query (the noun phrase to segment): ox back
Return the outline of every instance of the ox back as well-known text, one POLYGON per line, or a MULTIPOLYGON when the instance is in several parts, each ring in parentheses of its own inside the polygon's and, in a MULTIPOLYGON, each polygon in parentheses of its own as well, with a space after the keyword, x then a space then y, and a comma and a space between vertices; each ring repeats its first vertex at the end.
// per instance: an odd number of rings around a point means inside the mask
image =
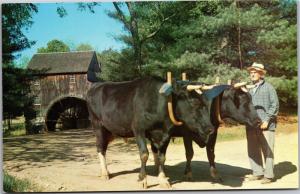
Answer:
POLYGON ((95 83, 88 92, 87 98, 90 120, 93 121, 97 120, 101 126, 103 126, 108 130, 115 135, 123 137, 134 137, 134 131, 143 129, 144 132, 148 130, 162 128, 165 120, 167 120, 167 116, 166 105, 167 101, 165 97, 159 94, 159 90, 164 81, 157 78, 147 78, 143 79, 138 79, 126 82, 117 82, 95 83))

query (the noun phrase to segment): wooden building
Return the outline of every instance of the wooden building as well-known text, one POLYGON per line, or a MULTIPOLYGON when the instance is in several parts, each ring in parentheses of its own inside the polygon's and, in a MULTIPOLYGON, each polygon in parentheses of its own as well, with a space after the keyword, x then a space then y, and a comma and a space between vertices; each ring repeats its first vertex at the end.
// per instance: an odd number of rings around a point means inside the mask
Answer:
POLYGON ((100 65, 97 59, 95 51, 85 51, 83 52, 65 52, 49 53, 35 54, 29 63, 28 68, 42 72, 37 75, 39 79, 32 84, 34 96, 36 96, 34 106, 38 113, 38 116, 36 122, 41 123, 45 126, 47 130, 52 131, 58 128, 78 128, 87 127, 89 122, 88 119, 88 113, 85 98, 86 98, 86 94, 91 84, 87 79, 87 73, 89 68, 96 72, 100 72, 100 65))

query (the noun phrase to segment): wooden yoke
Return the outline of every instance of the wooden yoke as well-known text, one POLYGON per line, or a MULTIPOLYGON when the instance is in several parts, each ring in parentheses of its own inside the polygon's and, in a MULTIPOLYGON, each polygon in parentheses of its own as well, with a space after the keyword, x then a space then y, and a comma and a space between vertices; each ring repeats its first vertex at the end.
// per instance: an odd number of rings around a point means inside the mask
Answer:
MULTIPOLYGON (((169 116, 172 122, 175 126, 181 126, 183 123, 179 121, 176 120, 174 116, 172 101, 172 96, 171 94, 168 98, 168 110, 169 116)), ((172 81, 171 72, 167 72, 167 84, 168 82, 171 86, 172 85, 172 81)))

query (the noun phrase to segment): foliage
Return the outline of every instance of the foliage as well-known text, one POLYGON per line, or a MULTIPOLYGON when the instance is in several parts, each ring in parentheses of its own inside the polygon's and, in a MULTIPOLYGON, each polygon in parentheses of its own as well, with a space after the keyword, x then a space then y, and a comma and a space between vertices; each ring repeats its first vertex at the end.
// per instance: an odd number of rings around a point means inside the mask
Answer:
POLYGON ((6 125, 4 122, 3 127, 3 137, 10 137, 17 136, 21 136, 26 134, 26 130, 24 121, 21 123, 13 123, 12 121, 11 125, 11 129, 8 129, 7 123, 6 125))
POLYGON ((177 2, 124 2, 126 3, 118 2, 113 2, 114 8, 115 6, 115 11, 108 12, 108 15, 113 18, 122 23, 126 32, 127 33, 120 36, 116 38, 120 40, 127 44, 133 53, 133 62, 136 67, 138 71, 138 75, 141 75, 141 71, 142 67, 145 63, 143 50, 148 40, 151 39, 159 33, 163 25, 167 22, 177 14, 178 9, 171 9, 177 7, 169 7, 177 2), (169 11, 173 10, 173 12, 169 11))
POLYGON ((10 63, 13 59, 17 58, 16 52, 19 52, 27 48, 30 48, 35 42, 27 39, 23 32, 24 28, 26 31, 31 26, 33 22, 31 20, 33 14, 38 12, 37 6, 33 4, 19 4, 13 3, 15 4, 2 4, 2 47, 3 51, 2 55, 3 63, 10 63))
POLYGON ((142 75, 153 75, 164 77, 167 71, 172 71, 174 76, 179 77, 182 71, 188 72, 189 79, 212 83, 217 75, 223 84, 227 79, 249 81, 248 74, 244 69, 255 61, 264 63, 270 77, 272 77, 281 102, 289 102, 294 107, 297 103, 297 80, 293 77, 297 76, 297 54, 296 1, 285 0, 281 1, 231 1, 207 1, 185 2, 147 2, 125 3, 114 3, 116 10, 108 15, 124 24, 125 33, 116 38, 126 43, 128 47, 115 55, 116 64, 108 66, 104 63, 102 67, 107 68, 104 74, 111 68, 110 72, 114 80, 120 80, 142 75), (126 67, 131 70, 138 68, 139 74, 134 71, 127 71, 126 67), (131 74, 131 76, 123 76, 124 72, 131 74), (284 75, 284 81, 279 78, 284 75), (120 73, 120 79, 116 79, 120 73), (131 53, 130 57, 125 55, 131 53))
POLYGON ((3 190, 6 192, 29 192, 36 191, 41 190, 35 187, 29 180, 23 179, 19 179, 15 177, 10 175, 5 171, 4 170, 3 177, 3 190))
POLYGON ((266 77, 266 81, 267 81, 273 85, 276 90, 279 97, 281 107, 293 107, 293 108, 297 107, 298 98, 297 85, 297 78, 296 76, 291 79, 287 79, 286 76, 281 76, 283 77, 266 77))
POLYGON ((198 81, 205 82, 203 83, 208 83, 212 84, 215 83, 216 77, 219 77, 220 81, 221 84, 225 84, 228 83, 228 80, 231 80, 233 84, 233 82, 242 82, 247 81, 245 82, 250 82, 248 72, 245 70, 240 70, 236 68, 232 67, 228 64, 220 64, 211 69, 211 73, 198 79, 198 81))
POLYGON ((47 47, 44 47, 38 48, 38 53, 42 53, 59 52, 69 52, 70 50, 69 46, 62 41, 55 39, 53 40, 52 40, 47 43, 47 47))
POLYGON ((95 50, 93 48, 90 44, 84 43, 79 44, 76 48, 76 51, 86 51, 95 50))
POLYGON ((133 57, 133 53, 128 50, 123 49, 122 53, 119 53, 110 49, 108 50, 101 52, 103 53, 97 55, 98 59, 98 61, 101 61, 101 70, 100 79, 108 81, 118 81, 131 80, 137 77, 138 73, 136 67, 132 61, 130 59, 134 58, 133 57))
MULTIPOLYGON (((35 79, 33 71, 25 69, 17 68, 11 65, 7 65, 3 67, 3 117, 8 120, 8 126, 10 130, 10 120, 18 116, 24 115, 26 119, 26 123, 29 124, 31 119, 35 118, 35 112, 33 106, 34 97, 31 92, 31 82, 35 79)), ((32 133, 29 128, 26 127, 28 133, 32 133)))
MULTIPOLYGON (((30 124, 30 119, 35 118, 35 112, 33 109, 33 100, 34 96, 31 96, 30 83, 34 78, 32 72, 23 68, 27 65, 29 59, 23 58, 20 64, 17 65, 12 62, 19 56, 15 54, 31 46, 36 42, 27 39, 23 32, 24 28, 26 31, 32 24, 31 18, 34 13, 38 12, 37 6, 33 4, 21 4, 2 4, 2 28, 3 64, 2 74, 3 82, 3 118, 8 120, 8 129, 11 129, 11 119, 25 114, 27 126, 30 124)), ((31 133, 28 129, 27 133, 31 133)))
POLYGON ((30 58, 26 56, 23 57, 22 56, 19 62, 20 63, 16 63, 15 66, 19 68, 23 68, 21 69, 27 68, 28 65, 30 61, 30 58))

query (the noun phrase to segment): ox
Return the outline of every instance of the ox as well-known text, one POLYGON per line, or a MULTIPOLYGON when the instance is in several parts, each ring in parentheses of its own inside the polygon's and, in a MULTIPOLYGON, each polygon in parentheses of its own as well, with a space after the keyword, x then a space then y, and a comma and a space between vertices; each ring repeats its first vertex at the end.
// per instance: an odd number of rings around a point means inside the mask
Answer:
MULTIPOLYGON (((116 82, 96 83, 92 85, 87 94, 87 100, 89 115, 96 137, 96 145, 99 158, 101 165, 101 174, 103 178, 109 179, 109 173, 107 169, 105 154, 109 143, 113 136, 128 137, 135 137, 139 151, 141 163, 141 167, 139 175, 139 180, 143 188, 147 188, 146 171, 146 163, 149 155, 146 143, 146 137, 150 140, 153 147, 157 150, 159 163, 159 172, 158 179, 161 186, 166 187, 171 187, 164 173, 164 167, 166 142, 169 142, 171 129, 175 126, 169 117, 167 107, 169 98, 159 93, 160 89, 165 83, 163 79, 153 78, 143 78, 125 82, 116 82)), ((199 88, 206 89, 202 85, 194 89, 189 87, 186 83, 173 81, 171 94, 173 101, 174 112, 178 120, 183 123, 184 128, 194 134, 204 142, 208 141, 209 136, 213 131, 214 127, 209 119, 211 102, 199 94, 199 88)))
MULTIPOLYGON (((191 180, 192 178, 191 162, 194 152, 193 153, 192 140, 196 143, 202 148, 206 146, 207 155, 210 167, 210 173, 214 181, 223 181, 217 172, 215 164, 215 156, 214 151, 218 130, 220 124, 224 118, 230 118, 242 124, 256 127, 260 125, 261 121, 252 103, 250 94, 247 92, 246 83, 239 83, 234 85, 221 85, 218 93, 214 95, 214 99, 211 108, 210 115, 211 121, 214 126, 214 130, 213 134, 209 136, 208 142, 204 142, 198 135, 190 131, 185 130, 183 126, 177 126, 172 129, 172 137, 183 137, 186 154, 186 165, 184 173, 187 180, 191 180)), ((157 167, 159 162, 157 159, 157 150, 152 144, 151 148, 153 152, 154 156, 154 160, 157 167)), ((163 145, 165 147, 164 151, 166 151, 168 145, 163 145)), ((208 93, 212 91, 205 91, 204 94, 208 93)), ((165 142, 167 144, 170 142, 165 142)))

